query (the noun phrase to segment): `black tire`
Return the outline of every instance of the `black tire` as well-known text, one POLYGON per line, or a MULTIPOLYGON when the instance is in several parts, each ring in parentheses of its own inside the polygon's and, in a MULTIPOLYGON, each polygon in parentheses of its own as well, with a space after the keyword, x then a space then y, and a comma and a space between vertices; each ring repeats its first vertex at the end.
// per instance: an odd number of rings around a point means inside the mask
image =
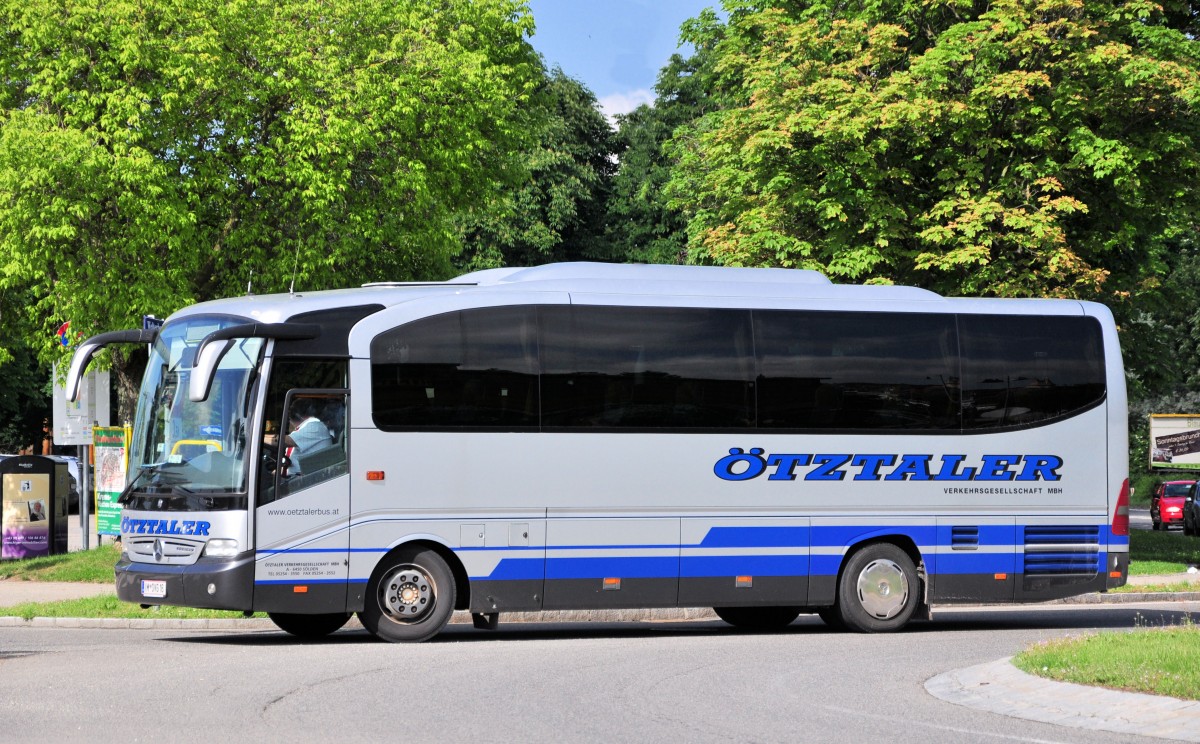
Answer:
POLYGON ((903 550, 889 543, 875 543, 852 555, 846 565, 839 582, 837 604, 839 616, 847 629, 865 633, 892 632, 901 629, 911 618, 920 600, 920 581, 913 561, 903 550))
POLYGON ((1190 518, 1190 512, 1185 512, 1183 523, 1183 532, 1185 536, 1193 536, 1197 533, 1193 522, 1190 518))
POLYGON ((1160 531, 1164 529, 1164 525, 1161 521, 1153 520, 1152 518, 1152 529, 1156 531, 1160 531))
POLYGON ((720 619, 737 628, 751 630, 779 630, 789 625, 800 615, 801 607, 716 607, 714 611, 720 619))
POLYGON ((449 621, 454 609, 456 587, 453 572, 437 552, 429 549, 419 549, 400 553, 385 560, 376 570, 369 584, 364 610, 358 613, 362 624, 372 635, 390 642, 421 642, 436 636, 449 621))
POLYGON ((267 613, 271 620, 283 631, 299 638, 308 639, 316 639, 325 637, 343 627, 352 615, 348 613, 314 614, 267 613))

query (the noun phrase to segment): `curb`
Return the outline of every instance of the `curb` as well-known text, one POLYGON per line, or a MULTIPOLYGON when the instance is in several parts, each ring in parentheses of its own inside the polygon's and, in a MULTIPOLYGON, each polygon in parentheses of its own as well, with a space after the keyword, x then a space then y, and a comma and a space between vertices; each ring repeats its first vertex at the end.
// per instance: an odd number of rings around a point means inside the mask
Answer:
POLYGON ((935 698, 961 706, 1022 719, 1082 729, 1200 742, 1200 702, 1050 680, 1025 673, 1013 666, 1011 657, 941 674, 926 680, 924 687, 935 698))
MULTIPOLYGON (((0 628, 26 627, 37 628, 185 630, 279 630, 268 618, 180 619, 172 618, 90 618, 36 617, 29 619, 13 616, 0 616, 0 628)), ((717 620, 717 615, 709 608, 660 608, 662 609, 553 611, 502 613, 502 621, 507 623, 683 622, 717 620)), ((934 612, 962 607, 994 606, 999 607, 1032 607, 1038 605, 1083 605, 1170 602, 1200 602, 1200 592, 1150 592, 1146 593, 1093 594, 1020 605, 943 605, 934 607, 934 612)), ((451 617, 450 624, 473 624, 470 612, 457 611, 451 617)), ((357 618, 353 616, 344 628, 362 628, 357 618)))
POLYGON ((1148 602, 1193 602, 1200 601, 1200 591, 1192 592, 1129 592, 1080 595, 1052 601, 1053 603, 1064 604, 1114 604, 1148 602))

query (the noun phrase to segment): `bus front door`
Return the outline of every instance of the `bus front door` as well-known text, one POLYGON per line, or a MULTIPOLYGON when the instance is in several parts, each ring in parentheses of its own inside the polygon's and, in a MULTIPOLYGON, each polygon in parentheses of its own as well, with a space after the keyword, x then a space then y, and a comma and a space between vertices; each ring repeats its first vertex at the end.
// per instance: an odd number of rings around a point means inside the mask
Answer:
POLYGON ((292 422, 286 430, 296 436, 265 448, 256 517, 255 609, 260 611, 308 614, 339 613, 346 612, 349 538, 349 482, 347 459, 349 427, 345 426, 346 390, 294 390, 288 393, 285 419, 292 422))

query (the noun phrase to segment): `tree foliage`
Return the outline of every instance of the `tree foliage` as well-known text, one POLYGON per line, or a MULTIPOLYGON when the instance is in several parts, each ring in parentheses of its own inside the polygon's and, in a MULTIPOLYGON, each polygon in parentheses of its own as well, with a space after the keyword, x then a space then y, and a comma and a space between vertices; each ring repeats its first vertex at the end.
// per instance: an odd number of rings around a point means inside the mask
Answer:
POLYGON ((19 325, 7 322, 16 310, 31 300, 25 294, 0 291, 0 453, 14 454, 24 447, 40 444, 42 436, 42 420, 49 415, 50 407, 48 376, 38 365, 36 357, 28 347, 27 340, 21 335, 19 325))
POLYGON ((523 182, 468 211, 462 218, 466 247, 461 264, 468 269, 534 265, 563 260, 608 260, 613 257, 603 230, 616 155, 612 128, 599 109, 595 95, 582 84, 556 68, 547 73, 543 84, 530 103, 526 123, 535 140, 521 153, 527 175, 523 182))
POLYGON ((378 279, 445 278, 460 244, 454 218, 459 211, 522 178, 522 164, 511 157, 528 141, 520 113, 540 80, 540 62, 528 43, 532 20, 520 0, 445 0, 436 4, 349 0, 92 0, 0 0, 0 290, 19 289, 33 297, 20 321, 30 336, 47 339, 39 350, 45 361, 54 356, 51 330, 64 320, 83 333, 129 326, 143 313, 166 314, 188 303, 241 291, 252 281, 256 292, 330 287, 378 279))
POLYGON ((1164 246, 1193 227, 1196 197, 1200 55, 1190 14, 1146 2, 1113 3, 1090 0, 1034 0, 838 3, 820 2, 738 2, 716 46, 718 84, 727 106, 680 130, 671 146, 679 164, 670 183, 673 202, 688 212, 691 258, 711 263, 813 267, 843 281, 898 281, 952 294, 1126 298, 1161 270, 1164 246))

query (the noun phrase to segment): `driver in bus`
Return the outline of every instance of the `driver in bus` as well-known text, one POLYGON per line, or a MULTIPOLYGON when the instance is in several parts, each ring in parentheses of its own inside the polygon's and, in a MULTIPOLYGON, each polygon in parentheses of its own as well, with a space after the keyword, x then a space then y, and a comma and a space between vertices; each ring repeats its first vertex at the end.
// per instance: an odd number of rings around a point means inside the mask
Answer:
POLYGON ((294 456, 310 453, 332 445, 332 434, 329 429, 315 414, 311 403, 301 401, 292 407, 289 417, 290 433, 285 436, 286 453, 291 462, 287 475, 299 475, 300 465, 294 456))

